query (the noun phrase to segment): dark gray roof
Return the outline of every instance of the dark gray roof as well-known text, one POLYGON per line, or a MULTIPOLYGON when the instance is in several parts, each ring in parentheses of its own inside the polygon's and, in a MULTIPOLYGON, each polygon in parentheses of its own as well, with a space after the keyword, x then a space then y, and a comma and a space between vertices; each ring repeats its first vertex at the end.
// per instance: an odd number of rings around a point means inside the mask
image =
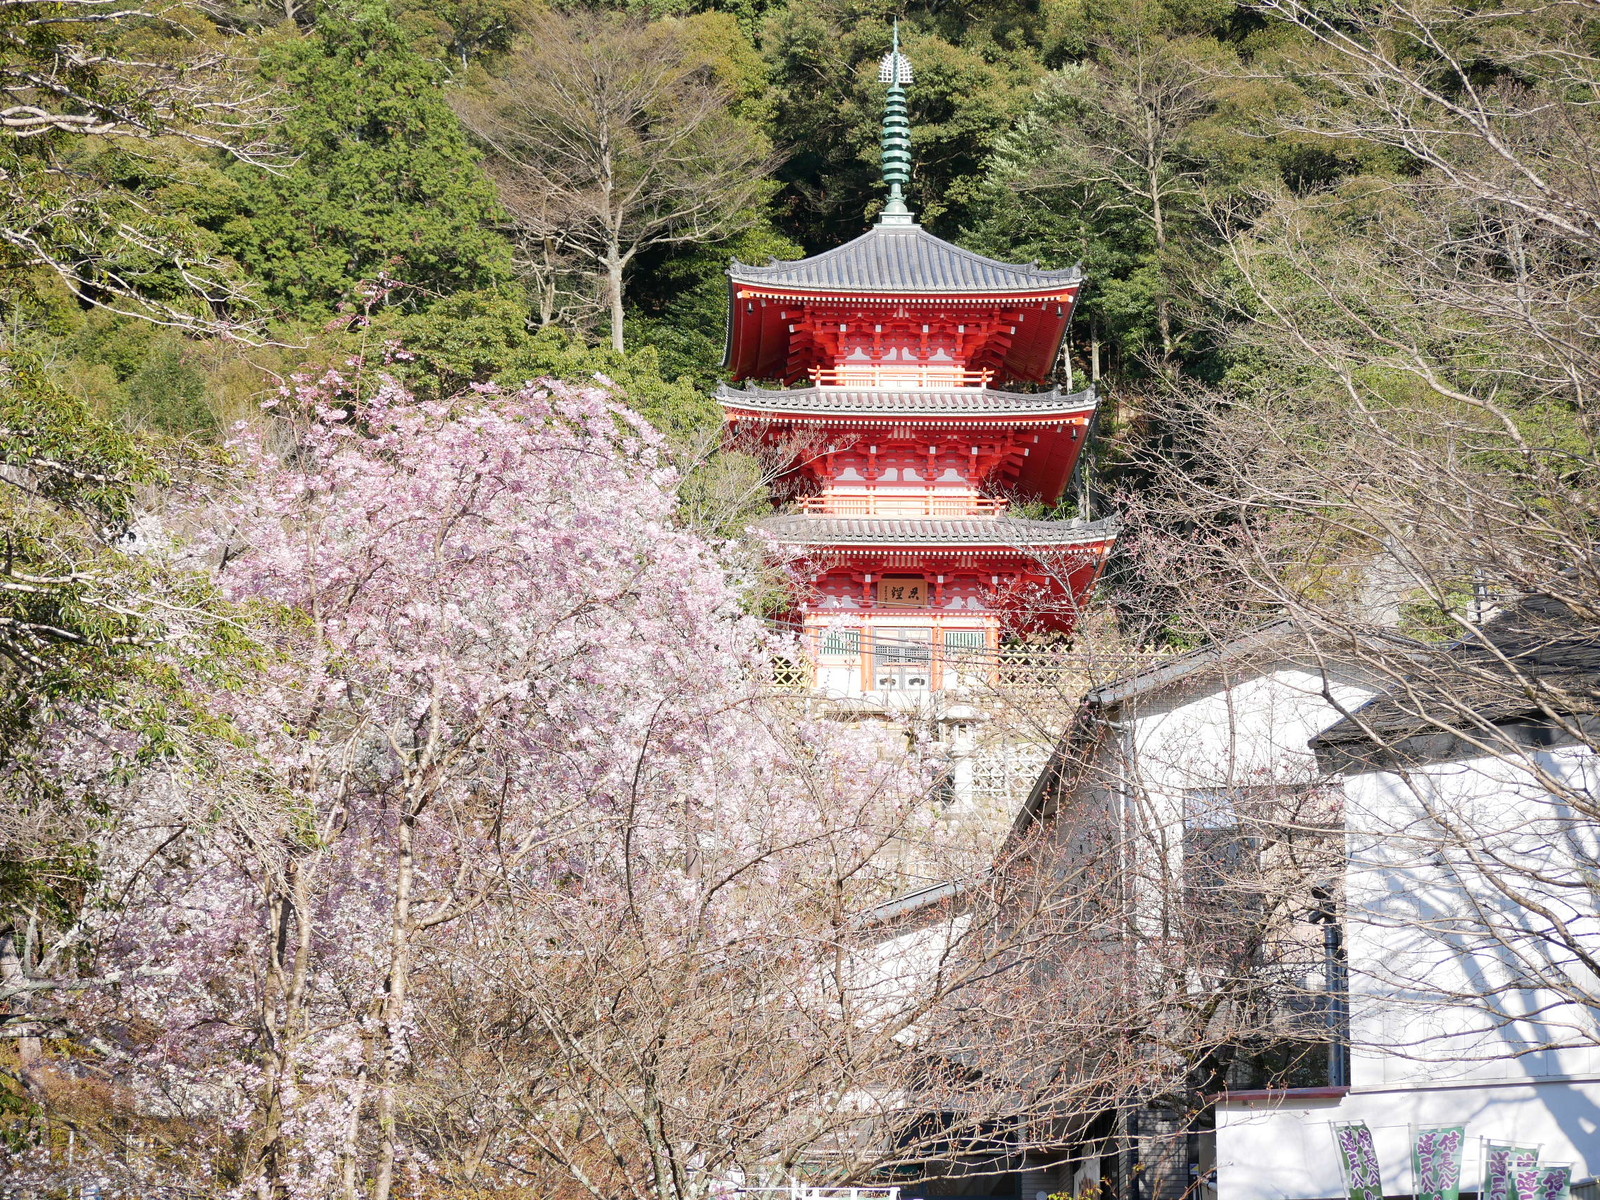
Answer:
POLYGON ((888 292, 1033 291, 1067 286, 1081 281, 1080 269, 1041 270, 1034 264, 1006 264, 960 248, 930 234, 917 225, 879 225, 847 244, 803 260, 777 261, 763 268, 734 262, 727 271, 733 280, 752 284, 888 292))
POLYGON ((1097 402, 1093 389, 1064 395, 1059 389, 1038 393, 1021 393, 982 388, 917 389, 812 387, 783 390, 752 387, 736 388, 723 384, 716 397, 725 406, 781 412, 807 411, 830 415, 860 412, 873 415, 958 417, 969 414, 987 417, 1027 418, 1045 414, 1093 410, 1097 402))
MULTIPOLYGON (((1450 731, 1479 736, 1495 726, 1545 725, 1553 714, 1586 718, 1600 713, 1600 628, 1552 597, 1536 596, 1522 599, 1488 621, 1474 635, 1445 646, 1418 649, 1406 678, 1317 735, 1310 745, 1319 751, 1390 747, 1413 737, 1452 736, 1450 731)), ((1426 757, 1469 753, 1471 748, 1441 746, 1417 748, 1426 757)))
POLYGON ((1027 520, 1003 517, 942 518, 907 517, 836 517, 812 515, 781 515, 759 522, 756 528, 781 543, 837 546, 850 544, 877 545, 1002 546, 1023 549, 1095 543, 1115 537, 1116 521, 1109 519, 1096 522, 1027 520))
POLYGON ((851 921, 852 927, 859 929, 880 925, 966 895, 982 882, 982 876, 940 882, 907 892, 857 914, 851 921))

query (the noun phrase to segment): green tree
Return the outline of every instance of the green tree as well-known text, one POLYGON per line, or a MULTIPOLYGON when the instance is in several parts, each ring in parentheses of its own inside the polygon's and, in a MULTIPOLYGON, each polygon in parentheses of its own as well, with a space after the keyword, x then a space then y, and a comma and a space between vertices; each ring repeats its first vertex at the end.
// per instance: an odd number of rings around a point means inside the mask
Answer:
POLYGON ((437 0, 395 0, 394 11, 401 26, 416 36, 419 53, 449 61, 454 68, 466 69, 475 62, 508 51, 523 15, 523 9, 512 0, 452 0, 442 3, 437 0))
POLYGON ((255 88, 236 67, 233 42, 196 9, 167 8, 159 20, 104 0, 23 1, 0 8, 0 270, 11 288, 30 292, 51 273, 84 305, 118 310, 172 325, 211 330, 234 323, 249 303, 236 273, 220 258, 217 240, 168 194, 168 185, 195 167, 199 155, 231 154, 244 170, 258 170, 271 154, 264 138, 272 117, 255 88))
POLYGON ((802 248, 764 224, 750 228, 732 239, 645 259, 640 264, 633 289, 634 303, 628 314, 629 345, 653 347, 660 356, 662 373, 670 378, 688 375, 709 390, 725 377, 722 367, 729 292, 727 270, 730 259, 753 263, 803 256, 802 248))
MULTIPOLYGON (((890 19, 900 8, 871 0, 796 0, 771 14, 763 30, 763 49, 772 65, 775 139, 786 160, 776 174, 781 187, 775 202, 781 230, 815 253, 857 235, 884 197, 878 164, 884 91, 877 81, 877 63, 890 44, 890 19)), ((978 187, 990 148, 1026 106, 1045 64, 1024 33, 1038 24, 1012 21, 1011 6, 965 5, 953 17, 939 9, 910 10, 901 24, 902 42, 914 65, 916 83, 909 89, 913 150, 912 206, 932 231, 949 236, 970 220, 967 207, 978 187)))
POLYGON ((298 156, 293 167, 275 174, 232 172, 239 189, 237 209, 219 228, 228 249, 259 279, 268 298, 291 312, 310 314, 340 305, 421 304, 427 297, 491 285, 512 275, 510 247, 496 193, 442 93, 442 68, 413 51, 399 25, 380 7, 324 14, 312 34, 284 34, 264 55, 264 71, 295 105, 281 132, 286 145, 298 156), (373 282, 388 279, 407 285, 392 292, 373 282))

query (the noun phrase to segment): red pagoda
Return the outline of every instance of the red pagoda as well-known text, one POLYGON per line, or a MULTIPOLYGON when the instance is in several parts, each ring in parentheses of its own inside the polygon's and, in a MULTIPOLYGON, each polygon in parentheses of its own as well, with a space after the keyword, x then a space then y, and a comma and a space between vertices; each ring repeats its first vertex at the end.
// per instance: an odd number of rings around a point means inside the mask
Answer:
POLYGON ((726 361, 735 381, 772 380, 780 387, 724 387, 718 392, 730 431, 784 448, 793 457, 783 486, 799 510, 763 521, 761 529, 794 559, 804 586, 795 603, 818 689, 838 697, 937 690, 978 683, 996 670, 1003 635, 1016 632, 1067 632, 1103 566, 1115 536, 1110 523, 1025 520, 1007 514, 1012 503, 1058 500, 1074 469, 1096 403, 1092 392, 1023 390, 1046 382, 1056 362, 1082 281, 1080 272, 1002 263, 959 248, 922 230, 903 201, 910 163, 905 94, 911 67, 897 45, 884 59, 881 78, 889 85, 882 160, 890 198, 877 224, 862 237, 815 257, 755 267, 735 262, 730 268, 731 311, 726 361))

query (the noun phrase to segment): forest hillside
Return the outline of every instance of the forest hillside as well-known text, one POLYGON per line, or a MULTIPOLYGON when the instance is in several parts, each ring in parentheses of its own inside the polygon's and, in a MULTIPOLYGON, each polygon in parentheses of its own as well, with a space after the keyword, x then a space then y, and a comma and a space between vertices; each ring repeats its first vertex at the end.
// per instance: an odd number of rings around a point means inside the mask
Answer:
MULTIPOLYGON (((0 1168, 40 1196, 576 1196, 703 1200, 730 1181, 827 1161, 830 1180, 907 1177, 956 1134, 913 1124, 866 1136, 877 1101, 933 1079, 913 1038, 948 1039, 947 1087, 978 1139, 1016 1095, 981 1090, 985 1047, 1070 1044, 1081 1072, 1028 1102, 1049 1110, 1155 1083, 1127 1049, 1153 1022, 1108 1000, 1105 965, 1084 964, 1071 1006, 1028 1012, 997 979, 1062 926, 967 922, 931 982, 895 988, 843 950, 878 904, 968 868, 925 802, 938 784, 915 738, 825 720, 773 692, 770 664, 789 652, 748 522, 770 506, 768 465, 720 436, 728 264, 813 255, 861 234, 882 207, 880 62, 895 28, 913 64, 911 209, 930 232, 995 259, 1083 269, 1087 282, 1052 382, 1101 396, 1085 456, 1053 517, 1120 517, 1120 543, 1074 644, 1087 674, 1285 618, 1396 679, 1514 597, 1550 596, 1588 625, 1600 619, 1597 462, 1600 4, 1477 0, 637 0, 207 0, 16 0, 0 14, 0 1026, 0 1168)), ((1056 737, 1081 688, 1041 718, 1056 737)))

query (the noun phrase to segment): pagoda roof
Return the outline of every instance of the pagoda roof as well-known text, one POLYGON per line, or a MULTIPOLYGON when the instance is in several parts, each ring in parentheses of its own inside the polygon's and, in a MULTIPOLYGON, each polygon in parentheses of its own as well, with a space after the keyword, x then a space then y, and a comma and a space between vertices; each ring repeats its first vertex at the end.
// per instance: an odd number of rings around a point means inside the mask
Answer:
POLYGON ((987 293, 1032 292, 1073 286, 1082 281, 1081 269, 1042 270, 1035 264, 1008 264, 965 250, 927 232, 918 224, 879 224, 864 234, 839 247, 808 258, 786 261, 774 260, 763 268, 734 261, 727 272, 734 282, 762 286, 873 293, 987 293))
POLYGON ((1017 421, 1047 421, 1053 418, 1084 415, 1093 411, 1098 401, 1092 389, 1066 394, 1057 389, 1032 394, 984 388, 809 387, 784 390, 749 386, 741 389, 723 384, 716 397, 725 408, 744 410, 762 416, 767 414, 793 416, 895 418, 930 417, 950 420, 971 417, 1017 421))
POLYGON ((1114 518, 1089 523, 1078 520, 1048 521, 1001 517, 940 518, 934 517, 836 517, 787 513, 764 520, 755 527, 780 544, 837 547, 855 546, 897 548, 911 546, 923 547, 984 548, 1029 552, 1049 548, 1090 545, 1114 540, 1117 530, 1114 518))

